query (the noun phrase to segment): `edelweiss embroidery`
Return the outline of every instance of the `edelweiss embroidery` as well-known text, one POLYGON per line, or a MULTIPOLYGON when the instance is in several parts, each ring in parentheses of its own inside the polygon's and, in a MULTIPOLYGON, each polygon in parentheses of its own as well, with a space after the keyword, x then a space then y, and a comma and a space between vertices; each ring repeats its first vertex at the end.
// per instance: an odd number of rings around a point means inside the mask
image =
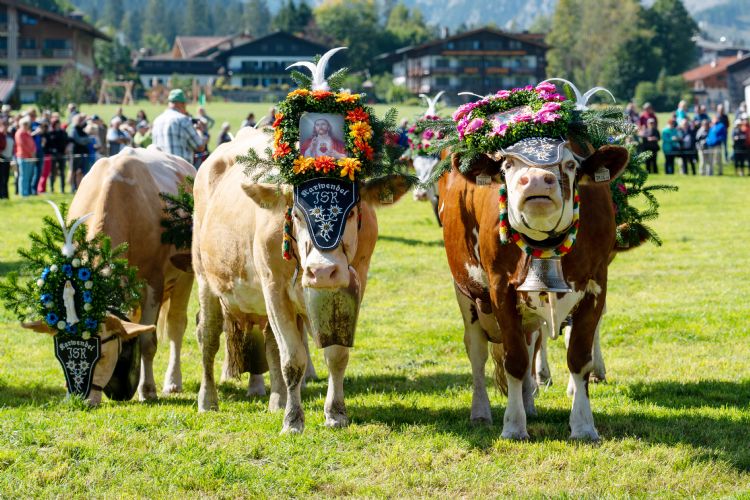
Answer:
POLYGON ((318 234, 326 241, 330 241, 331 233, 334 228, 339 216, 342 212, 341 208, 337 206, 328 207, 327 210, 319 206, 316 206, 309 210, 309 214, 314 217, 319 229, 317 234, 318 234))

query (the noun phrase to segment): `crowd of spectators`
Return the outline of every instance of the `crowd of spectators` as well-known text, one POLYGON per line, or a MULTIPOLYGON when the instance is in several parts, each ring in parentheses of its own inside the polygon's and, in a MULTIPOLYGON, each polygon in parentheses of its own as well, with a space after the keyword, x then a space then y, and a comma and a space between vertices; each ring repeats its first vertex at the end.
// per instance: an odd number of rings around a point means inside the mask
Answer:
POLYGON ((745 164, 750 176, 750 124, 744 102, 736 110, 734 122, 730 129, 730 120, 722 104, 717 105, 713 115, 709 114, 705 105, 698 105, 693 108, 692 114, 686 101, 681 101, 660 130, 657 116, 649 102, 644 104, 640 112, 632 102, 628 104, 625 111, 626 117, 637 129, 636 138, 640 151, 648 151, 652 154, 646 165, 649 173, 658 173, 657 158, 660 151, 664 158, 664 174, 675 174, 675 162, 679 158, 682 175, 724 175, 724 165, 733 160, 736 175, 745 176, 745 164), (732 140, 732 151, 730 155, 729 140, 732 140))

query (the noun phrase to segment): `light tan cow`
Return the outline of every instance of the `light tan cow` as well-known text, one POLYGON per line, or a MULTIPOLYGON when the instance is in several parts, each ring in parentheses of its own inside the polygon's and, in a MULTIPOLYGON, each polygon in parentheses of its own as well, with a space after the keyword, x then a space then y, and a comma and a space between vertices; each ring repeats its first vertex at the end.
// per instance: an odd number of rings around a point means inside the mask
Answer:
MULTIPOLYGON (((340 245, 331 251, 319 251, 312 245, 310 235, 298 209, 294 211, 292 233, 293 238, 292 251, 299 258, 287 261, 282 258, 282 235, 286 207, 292 204, 291 187, 253 183, 236 162, 237 155, 245 155, 250 148, 262 155, 271 142, 268 134, 245 127, 234 140, 217 148, 201 167, 194 185, 195 203, 193 245, 193 265, 198 283, 201 308, 197 332, 203 358, 203 375, 198 400, 199 411, 218 409, 218 397, 214 377, 214 361, 224 320, 227 316, 240 323, 251 322, 253 316, 267 316, 269 325, 264 331, 267 359, 271 374, 270 411, 286 408, 282 432, 302 432, 304 425, 300 391, 307 360, 303 339, 305 329, 310 330, 305 296, 308 290, 342 290, 354 280, 361 282, 359 300, 364 292, 370 260, 377 238, 377 220, 373 209, 384 190, 390 190, 395 201, 408 190, 408 183, 402 177, 389 177, 360 187, 361 202, 350 212, 340 245)), ((324 350, 329 372, 329 386, 324 408, 327 426, 340 427, 348 424, 343 391, 343 378, 349 355, 349 348, 333 344, 324 350)))
MULTIPOLYGON (((99 159, 83 180, 71 204, 68 215, 70 220, 88 213, 95 214, 86 221, 90 238, 101 231, 111 238, 113 246, 126 241, 129 245, 126 257, 131 265, 138 267, 138 275, 146 284, 141 305, 140 324, 155 325, 161 312, 163 325, 170 342, 170 358, 163 389, 164 394, 182 391, 180 352, 187 321, 186 313, 193 281, 193 274, 189 264, 189 252, 179 251, 172 245, 161 242, 164 203, 159 196, 160 191, 175 194, 188 176, 196 176, 194 167, 181 158, 163 152, 153 146, 146 149, 125 148, 115 156, 99 159)), ((157 336, 154 331, 140 335, 141 369, 138 391, 140 400, 156 399, 156 387, 153 371, 153 361, 157 346, 157 336)), ((132 397, 133 388, 123 386, 124 398, 132 397)))

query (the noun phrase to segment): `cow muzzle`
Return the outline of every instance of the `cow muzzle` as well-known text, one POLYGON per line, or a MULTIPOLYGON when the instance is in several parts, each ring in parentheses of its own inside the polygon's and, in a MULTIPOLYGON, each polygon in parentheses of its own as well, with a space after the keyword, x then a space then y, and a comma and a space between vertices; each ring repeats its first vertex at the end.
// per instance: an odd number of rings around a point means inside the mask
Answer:
POLYGON ((348 285, 340 288, 325 288, 303 287, 303 295, 312 335, 318 347, 323 348, 334 345, 352 347, 354 343, 354 338, 360 303, 360 290, 361 286, 356 271, 349 266, 348 273, 348 285))

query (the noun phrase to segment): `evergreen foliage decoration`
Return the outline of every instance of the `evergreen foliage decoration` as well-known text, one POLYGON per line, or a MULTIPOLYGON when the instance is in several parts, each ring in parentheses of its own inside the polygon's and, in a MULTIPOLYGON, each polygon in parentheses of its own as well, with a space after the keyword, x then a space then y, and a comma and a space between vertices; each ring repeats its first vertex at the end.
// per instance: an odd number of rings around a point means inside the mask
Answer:
MULTIPOLYGON (((138 306, 141 298, 142 282, 136 277, 136 270, 122 257, 127 249, 127 243, 112 247, 110 238, 101 233, 88 241, 86 237, 86 227, 79 219, 64 229, 58 221, 45 215, 41 232, 30 232, 31 247, 17 250, 22 259, 21 273, 10 273, 4 281, 0 282, 0 298, 8 309, 22 322, 42 320, 51 328, 62 334, 86 339, 98 334, 105 316, 109 310, 121 316, 138 306), (72 299, 77 321, 66 321, 71 317, 69 304, 72 299), (69 292, 67 302, 64 294, 66 287, 74 288, 74 295, 69 292)), ((59 219, 64 221, 68 208, 64 203, 60 209, 59 219)))
MULTIPOLYGON (((655 194, 660 191, 677 191, 675 186, 663 184, 645 186, 649 176, 644 163, 651 153, 637 153, 636 147, 629 139, 635 134, 634 127, 625 120, 622 109, 617 106, 606 106, 598 108, 588 108, 585 101, 591 94, 585 93, 583 102, 573 102, 560 93, 548 81, 537 86, 498 92, 494 95, 459 107, 451 119, 436 120, 429 123, 429 128, 443 136, 434 145, 439 151, 446 150, 458 155, 460 172, 468 172, 473 162, 481 155, 498 153, 504 147, 527 137, 542 137, 565 138, 577 144, 583 150, 596 149, 609 143, 626 146, 630 153, 629 162, 623 174, 610 184, 615 211, 617 246, 618 251, 634 248, 647 241, 661 246, 661 239, 645 222, 657 218, 659 205, 655 194), (543 109, 544 102, 557 102, 561 107, 551 112, 561 116, 549 122, 534 124, 534 114, 530 121, 526 116, 521 123, 510 123, 503 136, 497 136, 498 124, 492 124, 488 118, 492 113, 527 106, 537 114, 543 109), (632 202, 639 198, 645 200, 646 207, 640 210, 632 202), (475 128, 470 124, 476 119, 480 119, 475 128), (534 93, 543 99, 541 105, 534 93), (497 104, 498 98, 506 103, 497 104)), ((447 155, 435 167, 428 183, 433 183, 451 169, 451 155, 447 155)), ((573 89, 578 98, 577 89, 573 89)), ((569 96, 573 91, 567 90, 569 96)))
POLYGON ((162 243, 168 244, 172 244, 178 249, 189 249, 192 243, 193 225, 194 198, 192 192, 192 188, 194 181, 194 177, 188 176, 183 184, 178 187, 178 193, 174 195, 170 193, 163 192, 159 194, 160 198, 165 202, 165 206, 164 210, 165 216, 160 223, 164 230, 161 237, 162 243), (192 186, 189 191, 186 186, 192 186))

